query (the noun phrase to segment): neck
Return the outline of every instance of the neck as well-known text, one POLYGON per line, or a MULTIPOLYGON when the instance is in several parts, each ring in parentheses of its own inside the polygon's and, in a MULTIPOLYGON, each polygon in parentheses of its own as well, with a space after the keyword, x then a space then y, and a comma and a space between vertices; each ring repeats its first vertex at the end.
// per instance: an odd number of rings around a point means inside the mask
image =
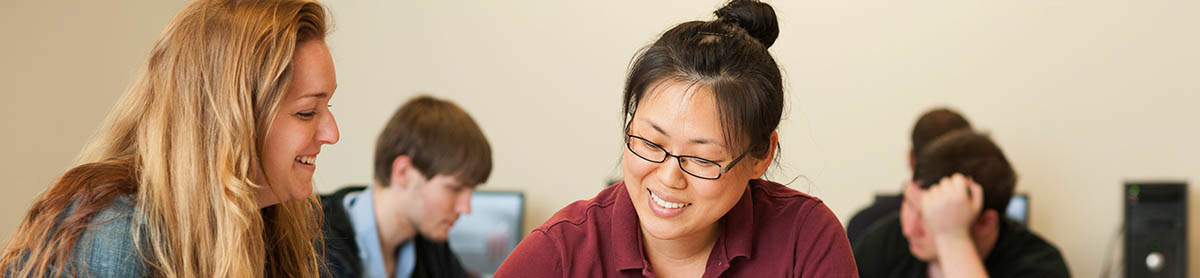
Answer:
POLYGON ((260 209, 277 204, 282 203, 276 197, 276 193, 271 191, 271 186, 260 186, 257 190, 255 198, 258 205, 260 209))
POLYGON ((391 202, 382 198, 380 187, 376 187, 371 196, 373 202, 376 225, 382 251, 385 258, 393 257, 398 248, 416 235, 416 229, 408 220, 404 215, 403 207, 395 202, 391 202), (392 205, 399 207, 390 210, 385 206, 392 205), (384 212, 395 211, 395 213, 386 213, 384 212))
POLYGON ((940 265, 941 264, 935 261, 933 262, 928 263, 927 268, 927 277, 932 278, 940 278, 944 277, 944 275, 941 270, 940 265))
POLYGON ((657 276, 666 277, 677 275, 677 277, 697 277, 703 274, 710 253, 721 231, 720 225, 723 221, 719 221, 704 230, 677 239, 657 239, 642 228, 642 236, 644 244, 644 249, 652 270, 657 276))

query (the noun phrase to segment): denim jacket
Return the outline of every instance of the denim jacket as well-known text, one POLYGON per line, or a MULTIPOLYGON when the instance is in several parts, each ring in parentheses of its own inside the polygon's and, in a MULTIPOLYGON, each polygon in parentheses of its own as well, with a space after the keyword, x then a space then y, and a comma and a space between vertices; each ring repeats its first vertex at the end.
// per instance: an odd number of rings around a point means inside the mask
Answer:
MULTIPOLYGON (((72 254, 72 263, 83 277, 146 277, 148 265, 136 249, 133 240, 131 230, 131 222, 136 213, 135 205, 132 196, 122 196, 115 199, 104 209, 97 213, 89 223, 88 227, 77 241, 72 254)), ((72 274, 67 272, 64 276, 72 274)))

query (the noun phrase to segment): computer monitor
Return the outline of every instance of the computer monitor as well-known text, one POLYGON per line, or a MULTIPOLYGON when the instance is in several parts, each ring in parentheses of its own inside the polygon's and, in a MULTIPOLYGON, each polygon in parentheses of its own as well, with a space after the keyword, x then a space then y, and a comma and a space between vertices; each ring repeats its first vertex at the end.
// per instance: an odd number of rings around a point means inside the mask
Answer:
POLYGON ((449 232, 449 245, 469 271, 489 278, 496 271, 501 263, 522 239, 524 199, 522 192, 515 192, 476 191, 471 198, 471 213, 460 216, 449 232))
POLYGON ((1027 194, 1020 193, 1018 194, 1014 194, 1009 203, 1006 209, 1005 215, 1010 219, 1027 227, 1028 227, 1029 213, 1029 198, 1027 194))

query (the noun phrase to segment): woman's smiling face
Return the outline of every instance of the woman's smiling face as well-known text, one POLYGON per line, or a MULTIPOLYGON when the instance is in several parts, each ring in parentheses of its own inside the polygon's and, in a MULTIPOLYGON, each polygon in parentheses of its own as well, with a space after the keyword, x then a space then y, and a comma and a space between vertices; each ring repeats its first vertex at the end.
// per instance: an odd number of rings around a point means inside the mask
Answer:
MULTIPOLYGON (((765 168, 759 159, 748 155, 716 179, 706 179, 691 175, 681 169, 677 158, 671 157, 660 163, 651 162, 638 156, 626 148, 623 155, 622 168, 626 187, 632 200, 644 233, 658 239, 676 239, 712 231, 720 219, 740 200, 750 179, 760 176, 765 168)), ((745 147, 730 148, 723 130, 718 109, 712 91, 705 87, 685 82, 663 81, 641 99, 629 125, 629 135, 640 137, 674 155, 698 157, 726 167, 739 156, 745 147)), ((634 137, 633 144, 644 143, 634 137)))
POLYGON ((338 128, 328 105, 336 87, 336 78, 332 58, 326 44, 321 40, 309 40, 298 44, 292 61, 293 73, 291 84, 280 104, 264 141, 262 167, 263 174, 258 175, 257 183, 275 191, 259 190, 260 207, 289 200, 299 200, 307 198, 312 194, 313 185, 312 180, 317 155, 323 145, 336 143, 339 138, 338 128))

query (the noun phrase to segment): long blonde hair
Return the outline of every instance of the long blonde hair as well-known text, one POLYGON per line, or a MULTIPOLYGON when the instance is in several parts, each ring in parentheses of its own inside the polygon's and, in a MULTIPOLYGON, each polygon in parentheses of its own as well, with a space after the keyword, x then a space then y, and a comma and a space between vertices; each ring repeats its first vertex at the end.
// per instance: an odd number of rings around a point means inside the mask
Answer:
POLYGON ((319 261, 314 246, 320 243, 320 206, 315 197, 283 203, 260 209, 256 201, 257 190, 264 185, 252 182, 262 159, 263 139, 291 82, 293 53, 300 42, 323 39, 327 32, 325 8, 319 3, 302 0, 247 1, 243 0, 199 0, 187 6, 172 20, 152 49, 144 72, 109 115, 104 127, 80 157, 81 164, 67 172, 40 196, 0 255, 0 276, 42 277, 49 273, 78 273, 70 252, 94 215, 119 196, 133 196, 137 213, 130 230, 139 253, 155 277, 318 277, 319 261))

